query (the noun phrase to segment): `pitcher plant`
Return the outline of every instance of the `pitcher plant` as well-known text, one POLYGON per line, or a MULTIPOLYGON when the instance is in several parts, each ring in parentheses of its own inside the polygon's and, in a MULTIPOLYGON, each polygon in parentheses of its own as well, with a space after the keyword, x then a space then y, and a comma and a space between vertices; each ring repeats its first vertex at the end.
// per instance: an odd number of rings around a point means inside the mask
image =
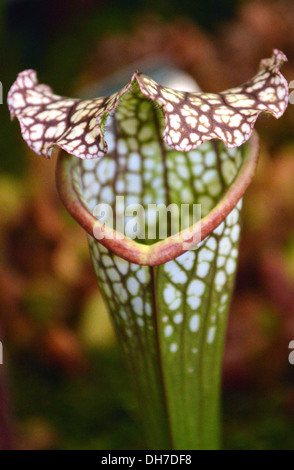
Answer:
POLYGON ((280 119, 288 105, 288 83, 278 70, 287 57, 276 49, 271 58, 262 60, 257 75, 242 86, 219 93, 191 92, 171 89, 136 71, 128 84, 119 91, 109 96, 87 100, 71 99, 55 95, 47 85, 39 84, 34 70, 26 70, 19 74, 8 95, 8 103, 12 117, 18 118, 24 140, 34 152, 47 158, 57 153, 56 184, 62 201, 69 212, 87 232, 91 255, 98 282, 112 319, 129 377, 137 393, 140 413, 149 449, 220 449, 220 405, 222 361, 228 314, 237 266, 242 197, 253 177, 257 164, 259 147, 257 134, 252 130, 260 112, 267 112, 280 119))

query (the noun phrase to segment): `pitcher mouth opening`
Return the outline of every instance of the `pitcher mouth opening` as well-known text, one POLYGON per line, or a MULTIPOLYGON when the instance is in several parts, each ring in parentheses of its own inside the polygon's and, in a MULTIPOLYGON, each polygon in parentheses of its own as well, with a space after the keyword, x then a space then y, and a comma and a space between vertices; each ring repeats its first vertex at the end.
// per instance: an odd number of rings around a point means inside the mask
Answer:
MULTIPOLYGON (((98 202, 113 204, 115 196, 119 195, 116 191, 115 183, 121 180, 110 180, 114 159, 107 162, 107 156, 98 161, 83 161, 66 154, 63 150, 59 153, 56 170, 57 187, 61 198, 68 211, 89 234, 117 255, 136 264, 153 266, 162 264, 179 256, 189 249, 193 249, 224 221, 240 200, 254 175, 258 159, 259 147, 259 140, 255 131, 249 141, 238 150, 241 154, 241 164, 235 175, 231 174, 230 184, 216 198, 212 208, 202 207, 202 218, 194 224, 163 240, 135 240, 98 220, 93 211, 98 202), (97 174, 104 176, 104 187, 96 179, 97 174), (111 201, 103 198, 103 194, 112 196, 111 201), (86 183, 95 185, 91 192, 86 183), (98 185, 100 190, 105 189, 104 193, 97 193, 98 185), (113 193, 108 191, 111 186, 113 193), (96 165, 100 166, 98 173, 96 165)), ((201 204, 201 200, 195 198, 195 204, 201 204)), ((123 194, 126 198, 126 187, 123 194)), ((140 202, 140 195, 136 198, 140 202)))

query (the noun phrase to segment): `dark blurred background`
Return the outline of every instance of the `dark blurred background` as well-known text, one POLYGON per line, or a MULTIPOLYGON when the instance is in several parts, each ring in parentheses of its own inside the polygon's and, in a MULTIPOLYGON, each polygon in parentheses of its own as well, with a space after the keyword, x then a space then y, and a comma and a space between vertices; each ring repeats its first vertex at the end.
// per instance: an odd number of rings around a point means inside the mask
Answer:
MULTIPOLYGON (((81 90, 134 62, 156 56, 165 57, 192 75, 205 91, 218 91, 240 84, 254 75, 260 59, 270 56, 273 48, 280 48, 290 59, 282 70, 289 82, 294 79, 294 1, 286 0, 204 0, 101 1, 97 0, 2 0, 0 4, 0 77, 3 85, 4 103, 0 108, 0 207, 0 339, 4 345, 4 366, 0 366, 0 441, 19 449, 144 449, 139 423, 135 419, 135 402, 123 373, 112 329, 98 289, 89 257, 85 234, 66 213, 58 199, 54 181, 54 163, 34 156, 21 139, 18 122, 10 123, 6 103, 6 95, 18 72, 26 68, 36 68, 41 82, 50 84, 56 93, 77 96, 81 90)), ((245 198, 240 263, 231 314, 224 363, 224 444, 226 449, 294 449, 294 365, 288 364, 289 343, 294 337, 294 140, 293 136, 294 106, 290 106, 280 121, 265 117, 260 118, 257 125, 261 138, 261 157, 258 172, 245 198)))

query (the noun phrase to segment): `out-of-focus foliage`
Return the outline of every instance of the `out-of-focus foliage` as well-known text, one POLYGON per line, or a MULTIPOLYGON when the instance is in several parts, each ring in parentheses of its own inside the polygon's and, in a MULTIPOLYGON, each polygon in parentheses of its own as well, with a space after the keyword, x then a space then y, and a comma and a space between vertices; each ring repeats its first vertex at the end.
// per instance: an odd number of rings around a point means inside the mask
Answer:
MULTIPOLYGON (((141 448, 145 445, 138 439, 140 425, 133 420, 134 400, 122 371, 111 326, 94 277, 84 233, 66 213, 58 199, 54 181, 54 164, 33 155, 22 142, 17 123, 9 124, 7 107, 1 105, 0 120, 1 130, 0 223, 0 311, 1 339, 5 348, 5 364, 11 384, 17 448, 95 448, 106 449, 141 448)), ((34 66, 39 72, 41 82, 50 83, 58 93, 71 95, 134 62, 156 56, 168 58, 192 75, 205 91, 218 91, 236 85, 252 76, 260 59, 269 56, 274 47, 284 50, 290 61, 282 70, 289 81, 294 80, 294 3, 290 0, 257 0, 228 2, 225 10, 219 11, 219 2, 207 1, 201 10, 198 2, 181 2, 182 10, 175 5, 180 2, 150 2, 147 13, 143 2, 128 2, 129 6, 122 7, 123 2, 95 2, 91 0, 69 2, 73 5, 66 11, 55 1, 4 2, 0 7, 1 60, 1 78, 5 95, 19 70, 34 66)), ((261 117, 258 126, 262 140, 261 157, 257 175, 245 198, 240 264, 232 308, 224 362, 225 446, 230 449, 294 449, 294 368, 288 364, 288 344, 294 337, 294 108, 292 104, 280 122, 261 117)))

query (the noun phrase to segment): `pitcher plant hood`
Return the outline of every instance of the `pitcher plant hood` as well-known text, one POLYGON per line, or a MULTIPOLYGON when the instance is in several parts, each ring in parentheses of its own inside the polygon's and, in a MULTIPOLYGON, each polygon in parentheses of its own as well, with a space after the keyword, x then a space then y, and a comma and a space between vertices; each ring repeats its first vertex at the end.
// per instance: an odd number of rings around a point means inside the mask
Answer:
POLYGON ((142 73, 135 72, 128 84, 115 94, 90 100, 72 99, 55 95, 49 86, 38 83, 36 72, 32 70, 26 70, 20 73, 9 91, 8 100, 11 118, 17 117, 20 123, 22 135, 29 147, 38 154, 49 159, 56 145, 70 154, 83 159, 90 159, 101 157, 107 153, 107 144, 104 137, 104 129, 107 116, 116 109, 120 101, 127 92, 137 87, 139 92, 162 108, 164 116, 163 140, 168 146, 179 151, 189 151, 195 149, 207 140, 218 139, 223 141, 227 148, 239 147, 250 138, 255 123, 261 111, 270 113, 276 118, 281 117, 287 108, 289 93, 288 83, 278 69, 288 58, 280 51, 275 49, 271 58, 262 60, 257 74, 243 85, 217 94, 201 92, 193 93, 178 91, 164 87, 142 73))

